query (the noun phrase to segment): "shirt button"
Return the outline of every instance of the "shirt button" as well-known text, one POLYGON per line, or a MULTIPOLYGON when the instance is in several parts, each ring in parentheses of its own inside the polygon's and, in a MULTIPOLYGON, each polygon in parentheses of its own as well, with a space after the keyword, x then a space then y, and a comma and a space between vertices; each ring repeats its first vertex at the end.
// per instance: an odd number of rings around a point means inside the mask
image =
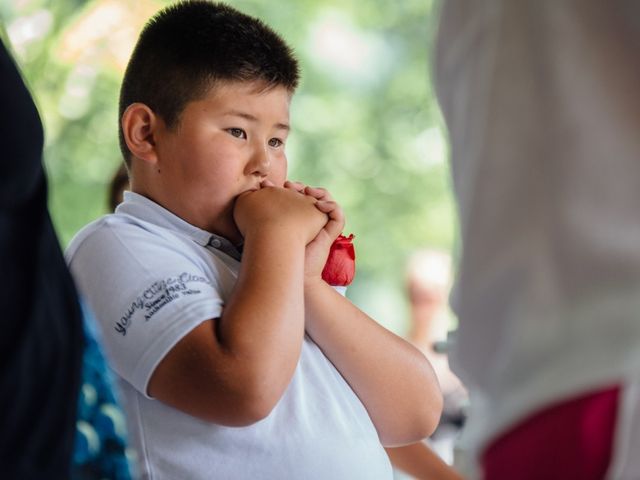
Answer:
POLYGON ((214 238, 210 241, 210 245, 214 247, 214 248, 218 248, 221 247, 222 243, 219 239, 215 238, 214 238))

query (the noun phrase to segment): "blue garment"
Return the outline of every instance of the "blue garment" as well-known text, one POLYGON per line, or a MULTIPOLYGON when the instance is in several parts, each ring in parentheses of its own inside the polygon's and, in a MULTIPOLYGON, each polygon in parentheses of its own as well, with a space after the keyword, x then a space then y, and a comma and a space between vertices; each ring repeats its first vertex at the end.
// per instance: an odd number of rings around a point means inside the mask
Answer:
POLYGON ((78 401, 78 414, 73 459, 72 476, 73 480, 105 479, 116 480, 132 480, 132 469, 127 457, 126 428, 125 416, 119 405, 114 387, 115 383, 106 362, 100 346, 100 336, 93 316, 86 306, 82 304, 84 321, 85 345, 83 357, 82 380, 78 401))

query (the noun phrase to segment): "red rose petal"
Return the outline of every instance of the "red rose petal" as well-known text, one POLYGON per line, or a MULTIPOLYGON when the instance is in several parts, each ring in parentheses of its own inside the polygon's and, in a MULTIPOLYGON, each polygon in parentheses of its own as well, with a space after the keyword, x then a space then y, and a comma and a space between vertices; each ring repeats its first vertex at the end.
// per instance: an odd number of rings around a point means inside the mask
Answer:
POLYGON ((322 278, 328 283, 333 286, 345 286, 351 283, 355 275, 355 251, 352 241, 355 235, 351 234, 348 238, 340 234, 331 246, 326 264, 322 272, 322 278))

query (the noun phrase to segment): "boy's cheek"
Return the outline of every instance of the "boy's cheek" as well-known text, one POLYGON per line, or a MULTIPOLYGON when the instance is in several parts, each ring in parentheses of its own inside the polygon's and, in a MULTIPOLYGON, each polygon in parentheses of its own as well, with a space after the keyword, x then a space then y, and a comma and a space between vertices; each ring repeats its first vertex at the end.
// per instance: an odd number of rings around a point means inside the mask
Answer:
POLYGON ((266 178, 272 182, 279 187, 283 187, 285 182, 287 179, 287 169, 286 160, 273 160, 272 166, 266 178))

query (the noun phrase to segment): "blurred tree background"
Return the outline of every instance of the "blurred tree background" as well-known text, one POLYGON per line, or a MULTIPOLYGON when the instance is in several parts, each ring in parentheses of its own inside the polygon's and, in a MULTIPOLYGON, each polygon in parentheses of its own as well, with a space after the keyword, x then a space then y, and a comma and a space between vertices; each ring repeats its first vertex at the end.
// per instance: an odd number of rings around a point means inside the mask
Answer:
MULTIPOLYGON (((302 84, 292 103, 292 132, 287 146, 291 179, 328 188, 343 206, 347 215, 346 233, 355 232, 358 272, 349 294, 352 300, 392 330, 403 334, 407 318, 403 275, 408 255, 424 246, 450 250, 455 236, 454 212, 450 192, 446 145, 430 79, 430 56, 437 18, 437 2, 430 0, 401 0, 397 2, 378 0, 287 0, 277 3, 255 0, 233 0, 226 2, 267 22, 294 47, 302 65, 302 84)), ((146 20, 169 1, 155 0, 1 0, 0 20, 38 105, 45 125, 46 142, 45 157, 50 183, 50 207, 63 246, 84 225, 106 212, 106 186, 121 161, 117 144, 117 103, 119 83, 136 38, 146 20)))

